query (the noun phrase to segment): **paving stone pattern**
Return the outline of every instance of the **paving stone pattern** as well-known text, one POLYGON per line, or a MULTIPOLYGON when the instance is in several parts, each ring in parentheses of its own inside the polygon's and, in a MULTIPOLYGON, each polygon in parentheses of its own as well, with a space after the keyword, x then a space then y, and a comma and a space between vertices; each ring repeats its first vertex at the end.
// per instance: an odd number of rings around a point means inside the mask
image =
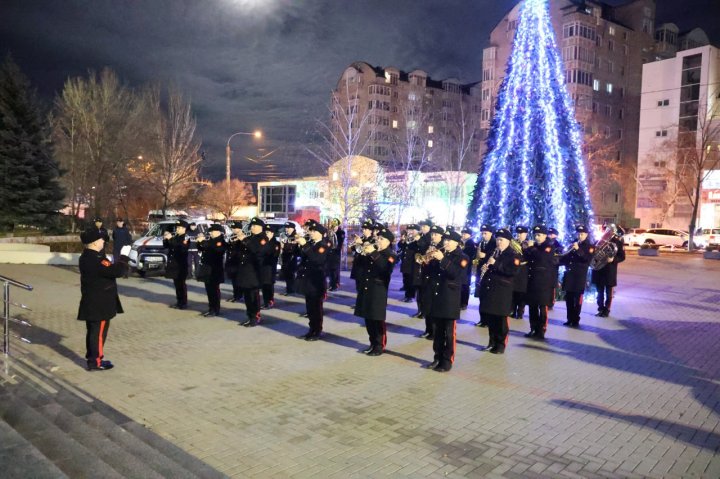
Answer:
MULTIPOLYGON (((35 344, 18 348, 18 353, 42 362, 55 378, 101 401, 230 477, 584 477, 720 477, 720 346, 720 262, 694 257, 629 258, 620 268, 620 284, 610 318, 595 318, 596 306, 587 298, 579 330, 563 328, 565 305, 559 303, 551 313, 547 342, 526 340, 527 320, 511 320, 511 338, 505 355, 497 356, 478 350, 487 343, 487 330, 474 327, 479 315, 475 298, 458 324, 456 363, 451 373, 441 374, 421 368, 433 358, 431 342, 415 336, 423 331, 423 321, 409 317, 415 305, 400 302, 399 272, 393 282, 388 317, 388 353, 370 358, 358 352, 368 344, 365 329, 351 311, 353 283, 344 275, 342 290, 332 294, 326 304, 325 339, 312 343, 295 338, 307 330, 302 298, 277 295, 277 308, 263 312, 263 325, 252 329, 239 326, 245 306, 223 302, 223 318, 204 318, 197 315, 206 308, 203 284, 189 281, 190 311, 168 309, 175 297, 171 281, 159 278, 119 280, 125 314, 112 321, 105 355, 117 365, 112 371, 87 373, 84 369, 84 324, 75 320, 79 298, 79 277, 76 269, 25 265, 1 265, 0 273, 34 285, 35 292, 13 292, 15 299, 31 306, 34 311, 25 315, 35 326, 26 333, 35 344)), ((229 297, 230 284, 224 284, 223 297, 229 297)))

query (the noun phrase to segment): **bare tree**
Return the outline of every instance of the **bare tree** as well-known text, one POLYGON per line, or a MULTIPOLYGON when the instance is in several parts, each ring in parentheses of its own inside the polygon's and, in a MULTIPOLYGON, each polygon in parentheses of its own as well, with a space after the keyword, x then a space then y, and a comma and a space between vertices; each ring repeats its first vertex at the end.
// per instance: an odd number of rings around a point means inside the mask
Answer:
POLYGON ((477 153, 479 149, 477 137, 480 131, 480 118, 472 112, 470 106, 465 104, 463 100, 459 98, 459 103, 443 132, 441 143, 439 149, 440 161, 433 161, 441 169, 448 172, 445 180, 447 184, 448 192, 447 200, 450 211, 449 224, 454 224, 457 206, 461 204, 467 204, 468 199, 464 197, 467 177, 466 172, 471 168, 476 167, 477 153))
POLYGON ((96 215, 107 215, 112 211, 117 189, 117 173, 125 168, 128 158, 137 156, 139 147, 135 140, 139 130, 137 98, 132 91, 122 85, 114 72, 105 68, 99 75, 91 71, 87 79, 75 78, 67 80, 62 93, 56 100, 53 121, 57 155, 62 167, 67 173, 63 179, 71 196, 71 209, 77 210, 80 202, 88 201, 96 215))
MULTIPOLYGON (((698 211, 704 182, 712 172, 720 167, 720 101, 715 100, 710 106, 706 100, 699 102, 696 128, 681 124, 679 130, 677 142, 677 179, 680 189, 688 199, 692 207, 689 225, 689 234, 688 249, 692 251, 697 223, 698 211)), ((706 98, 716 99, 718 95, 718 90, 706 98)))
MULTIPOLYGON (((367 180, 367 158, 362 157, 374 132, 374 123, 384 117, 373 115, 373 109, 360 104, 359 97, 360 82, 356 81, 358 77, 346 74, 339 89, 334 91, 329 109, 329 120, 317 122, 317 134, 320 139, 317 144, 307 148, 309 154, 331 172, 330 203, 339 205, 339 211, 343 228, 347 228, 348 222, 359 218, 358 210, 362 210, 363 197, 362 188, 367 180)), ((371 172, 371 176, 375 177, 377 172, 371 172)))
POLYGON ((132 160, 130 171, 137 180, 158 192, 162 198, 162 209, 164 213, 169 207, 177 204, 191 191, 189 187, 196 181, 202 159, 199 153, 199 145, 195 138, 196 122, 192 115, 190 103, 176 90, 170 89, 166 103, 164 103, 159 88, 151 88, 143 95, 150 135, 143 157, 132 160))
POLYGON ((231 179, 229 188, 225 180, 215 183, 204 189, 201 195, 201 200, 202 204, 222 213, 226 219, 232 218, 239 206, 244 206, 252 204, 256 199, 249 184, 236 179, 231 179))
POLYGON ((76 123, 77 112, 67 109, 56 116, 51 116, 50 121, 52 130, 55 157, 65 172, 60 181, 65 185, 67 197, 71 218, 71 232, 77 231, 79 214, 83 204, 87 204, 89 200, 90 184, 90 167, 89 158, 84 149, 76 123))
POLYGON ((410 92, 408 98, 398 102, 399 118, 397 128, 393 129, 390 171, 387 176, 387 187, 385 195, 396 210, 396 225, 399 230, 403 214, 407 207, 415 202, 422 170, 427 167, 433 145, 432 140, 431 107, 420 90, 416 92, 410 92))
MULTIPOLYGON (((658 212, 654 222, 660 225, 664 224, 677 201, 683 196, 676 179, 677 174, 676 167, 676 155, 677 145, 676 141, 667 141, 651 151, 644 159, 654 165, 651 174, 639 175, 629 175, 635 180, 638 190, 638 202, 642 203, 644 207, 652 207, 658 212)), ((622 174, 621 170, 616 174, 622 174)))

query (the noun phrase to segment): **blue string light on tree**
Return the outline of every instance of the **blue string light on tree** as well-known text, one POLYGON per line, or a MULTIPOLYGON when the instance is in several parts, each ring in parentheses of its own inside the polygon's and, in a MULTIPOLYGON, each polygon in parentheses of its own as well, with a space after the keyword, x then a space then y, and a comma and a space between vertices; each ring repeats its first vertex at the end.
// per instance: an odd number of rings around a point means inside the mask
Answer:
POLYGON ((486 223, 497 227, 543 223, 557 228, 562 242, 574 238, 575 224, 591 225, 593 216, 581 146, 581 133, 576 119, 572 102, 565 85, 563 63, 557 47, 546 0, 525 0, 520 8, 520 15, 512 51, 498 96, 495 113, 487 141, 487 150, 480 167, 477 181, 468 211, 468 223, 474 226, 486 223))

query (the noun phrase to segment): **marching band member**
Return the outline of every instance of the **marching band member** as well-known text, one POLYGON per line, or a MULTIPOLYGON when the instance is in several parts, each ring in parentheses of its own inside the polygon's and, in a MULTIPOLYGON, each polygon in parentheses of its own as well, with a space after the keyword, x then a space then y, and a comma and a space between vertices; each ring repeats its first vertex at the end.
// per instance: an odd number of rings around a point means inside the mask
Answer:
POLYGON ((384 228, 378 232, 377 246, 368 244, 364 246, 361 254, 367 257, 366 269, 362 276, 362 283, 357 298, 354 314, 365 319, 365 323, 371 346, 363 352, 370 356, 378 356, 383 353, 387 342, 387 331, 385 322, 389 284, 397 257, 390 246, 395 237, 390 230, 384 228))
POLYGON ((264 226, 265 234, 267 238, 267 243, 261 266, 261 273, 260 277, 261 281, 263 302, 261 309, 271 309, 274 305, 274 286, 276 281, 278 260, 280 255, 281 249, 280 243, 274 236, 274 232, 269 224, 264 226))
MULTIPOLYGON (((557 239, 559 232, 553 226, 548 229, 548 236, 551 246, 555 252, 556 257, 559 257, 563 251, 563 247, 557 239)), ((547 309, 552 310, 554 306, 558 286, 559 276, 559 263, 557 260, 555 263, 553 279, 553 293, 552 302, 547 309)))
MULTIPOLYGON (((429 220, 419 221, 420 231, 420 237, 416 240, 417 244, 417 250, 415 258, 425 255, 432 242, 430 231, 433 223, 429 220)), ((422 291, 423 285, 423 271, 422 264, 418 263, 414 270, 413 284, 416 292, 416 301, 418 310, 416 314, 410 316, 423 319, 423 312, 422 301, 423 295, 422 291)))
POLYGON ((415 261, 415 256, 418 252, 418 240, 420 236, 418 232, 419 227, 415 224, 409 224, 406 229, 407 235, 405 246, 400 254, 401 258, 401 265, 400 269, 403 279, 404 297, 402 301, 407 303, 411 302, 415 299, 416 289, 414 282, 415 271, 420 267, 415 261))
POLYGON ((434 360, 426 367, 439 372, 446 372, 451 370, 455 357, 456 322, 460 315, 461 295, 461 286, 466 274, 466 270, 469 266, 470 260, 459 247, 461 240, 460 234, 455 231, 451 231, 442 236, 444 240, 444 247, 435 249, 429 253, 432 257, 433 268, 429 272, 426 285, 426 297, 423 301, 427 317, 431 319, 433 324, 434 338, 433 344, 434 360))
MULTIPOLYGON (((492 227, 486 224, 481 224, 481 240, 478 246, 476 255, 473 260, 473 263, 476 267, 476 272, 475 297, 480 298, 481 285, 479 280, 480 274, 483 267, 492 256, 496 248, 496 240, 493 235, 493 231, 492 227)), ((487 324, 483 320, 483 316, 480 314, 480 319, 475 325, 479 327, 487 327, 487 324)))
POLYGON ((554 280, 557 261, 553 245, 547 234, 548 230, 544 225, 538 225, 533 228, 534 240, 528 241, 528 247, 524 252, 524 256, 528 263, 528 284, 526 297, 529 309, 530 321, 530 331, 524 336, 543 340, 545 336, 548 322, 548 308, 552 303, 554 296, 554 280))
POLYGON ((237 302, 243 300, 243 293, 239 283, 238 275, 237 275, 240 262, 245 250, 245 248, 241 240, 245 237, 242 221, 234 221, 230 223, 230 227, 233 234, 229 239, 225 269, 226 276, 231 280, 233 293, 231 298, 228 299, 229 302, 237 302))
POLYGON ((422 316, 425 320, 425 331, 419 336, 430 340, 434 340, 435 324, 428 308, 432 305, 432 301, 435 291, 429 288, 438 273, 439 267, 439 262, 433 252, 442 248, 444 229, 436 224, 429 228, 429 234, 431 243, 425 250, 424 254, 419 260, 422 278, 419 296, 419 305, 421 309, 422 316))
POLYGON ((281 274, 286 283, 286 290, 285 295, 290 295, 295 293, 295 278, 298 266, 298 262, 300 254, 299 247, 297 241, 299 236, 296 230, 295 224, 291 222, 284 223, 285 233, 285 237, 282 241, 281 264, 281 274))
POLYGON ((578 328, 579 326, 583 297, 587 279, 587 272, 595 250, 594 245, 589 241, 587 228, 581 224, 575 228, 578 235, 577 241, 573 243, 572 248, 568 253, 560 258, 560 264, 565 265, 566 269, 562 282, 567 308, 567 320, 563 325, 578 328))
MULTIPOLYGON (((526 260, 522 259, 517 273, 514 278, 513 305, 511 317, 522 320, 526 303, 526 298, 528 274, 528 270, 526 260)), ((520 245, 521 253, 527 248, 528 227, 524 226, 517 226, 515 230, 516 234, 516 242, 520 245)))
POLYGON ((487 350, 494 354, 503 354, 506 348, 509 329, 508 316, 512 308, 512 302, 514 286, 514 277, 517 273, 521 260, 520 256, 510 245, 512 238, 510 230, 502 228, 495 231, 495 238, 497 246, 492 255, 478 273, 478 282, 480 286, 480 313, 489 330, 489 343, 487 350))
POLYGON ((337 217, 330 221, 328 232, 328 239, 330 243, 330 248, 328 256, 327 268, 327 272, 329 283, 329 291, 335 291, 339 288, 340 282, 340 274, 342 251, 345 239, 345 231, 340 226, 340 221, 337 217))
MULTIPOLYGON (((478 247, 472 237, 472 231, 468 228, 464 228, 461 232, 463 254, 472 259, 476 257, 478 247)), ((461 310, 466 310, 469 303, 471 278, 472 276, 472 264, 467 269, 467 274, 462 286, 461 299, 461 310)))
POLYGON ((365 244, 374 244, 375 240, 373 234, 374 224, 372 220, 367 220, 362 223, 362 237, 355 236, 355 238, 352 246, 353 250, 353 262, 350 275, 350 278, 355 280, 356 292, 360 290, 362 282, 362 273, 365 259, 361 253, 361 252, 365 244))
POLYGON ((617 274, 618 264, 625 260, 624 242, 622 238, 624 232, 621 227, 616 227, 617 234, 612 236, 609 241, 615 244, 617 251, 614 257, 610 257, 607 264, 603 267, 597 270, 593 270, 591 274, 591 282, 597 286, 597 298, 598 312, 595 316, 608 318, 614 294, 614 289, 617 285, 617 274))
POLYGON ((301 262, 297 277, 301 292, 305 295, 306 310, 309 321, 309 332, 299 337, 308 341, 318 341, 321 337, 323 322, 323 304, 326 292, 325 264, 327 260, 328 247, 323 238, 327 231, 321 224, 316 223, 311 225, 309 230, 310 242, 302 238, 298 238, 301 254, 301 262))
POLYGON ((212 224, 208 230, 209 237, 206 238, 202 233, 197 236, 197 245, 198 249, 201 253, 201 269, 207 270, 198 275, 198 278, 204 282, 208 299, 209 309, 201 316, 212 317, 220 314, 220 284, 224 282, 224 276, 223 261, 227 247, 227 244, 223 235, 223 227, 218 224, 212 224))
POLYGON ((165 272, 165 277, 173 280, 176 293, 176 303, 169 307, 183 310, 187 308, 187 290, 186 281, 188 273, 188 257, 189 241, 185 235, 188 225, 187 221, 179 220, 175 224, 175 233, 174 235, 168 231, 163 235, 163 246, 168 249, 168 260, 165 272))
POLYGON ((250 221, 250 235, 239 237, 242 252, 236 276, 238 284, 243 294, 247 319, 240 324, 246 327, 256 327, 261 322, 260 309, 260 289, 262 285, 262 270, 266 254, 271 254, 268 250, 268 241, 265 231, 265 224, 263 220, 254 216, 250 221))

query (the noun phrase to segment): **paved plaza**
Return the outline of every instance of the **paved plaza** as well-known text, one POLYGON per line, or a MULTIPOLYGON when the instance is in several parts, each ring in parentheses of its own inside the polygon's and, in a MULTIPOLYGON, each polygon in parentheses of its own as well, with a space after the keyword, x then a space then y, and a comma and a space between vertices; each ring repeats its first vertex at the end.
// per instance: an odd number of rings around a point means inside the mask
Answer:
MULTIPOLYGON (((565 306, 559 303, 552 312, 546 342, 527 340, 528 319, 511 321, 510 343, 505 355, 492 355, 479 349, 488 342, 487 330, 473 326, 478 319, 476 298, 459 322, 456 361, 452 372, 441 374, 421 367, 432 359, 432 342, 417 337, 423 330, 423 321, 410 317, 416 306, 400 302, 399 273, 395 274, 388 310, 388 353, 370 358, 358 352, 367 345, 366 331, 349 306, 355 301, 350 280, 345 276, 342 290, 331 294, 325 308, 324 340, 312 343, 295 338, 307 330, 303 298, 278 295, 277 308, 263 312, 264 324, 255 328, 240 327, 245 306, 223 302, 223 317, 205 319, 197 314, 207 308, 202 283, 189 282, 190 311, 168 309, 175 297, 171 281, 159 277, 119 279, 121 297, 126 313, 112 320, 105 355, 117 365, 112 371, 90 373, 84 370, 84 324, 75 320, 79 298, 79 275, 75 268, 0 264, 0 274, 34 285, 34 292, 13 291, 14 299, 34 309, 24 315, 35 327, 22 332, 34 341, 32 345, 14 344, 17 358, 38 365, 39 375, 66 386, 67 391, 125 415, 220 473, 232 477, 525 477, 720 477, 720 261, 666 255, 655 259, 630 256, 620 267, 619 286, 610 318, 595 318, 596 306, 586 299, 579 331, 563 327, 565 306)), ((230 284, 224 284, 223 298, 229 297, 230 284)))

